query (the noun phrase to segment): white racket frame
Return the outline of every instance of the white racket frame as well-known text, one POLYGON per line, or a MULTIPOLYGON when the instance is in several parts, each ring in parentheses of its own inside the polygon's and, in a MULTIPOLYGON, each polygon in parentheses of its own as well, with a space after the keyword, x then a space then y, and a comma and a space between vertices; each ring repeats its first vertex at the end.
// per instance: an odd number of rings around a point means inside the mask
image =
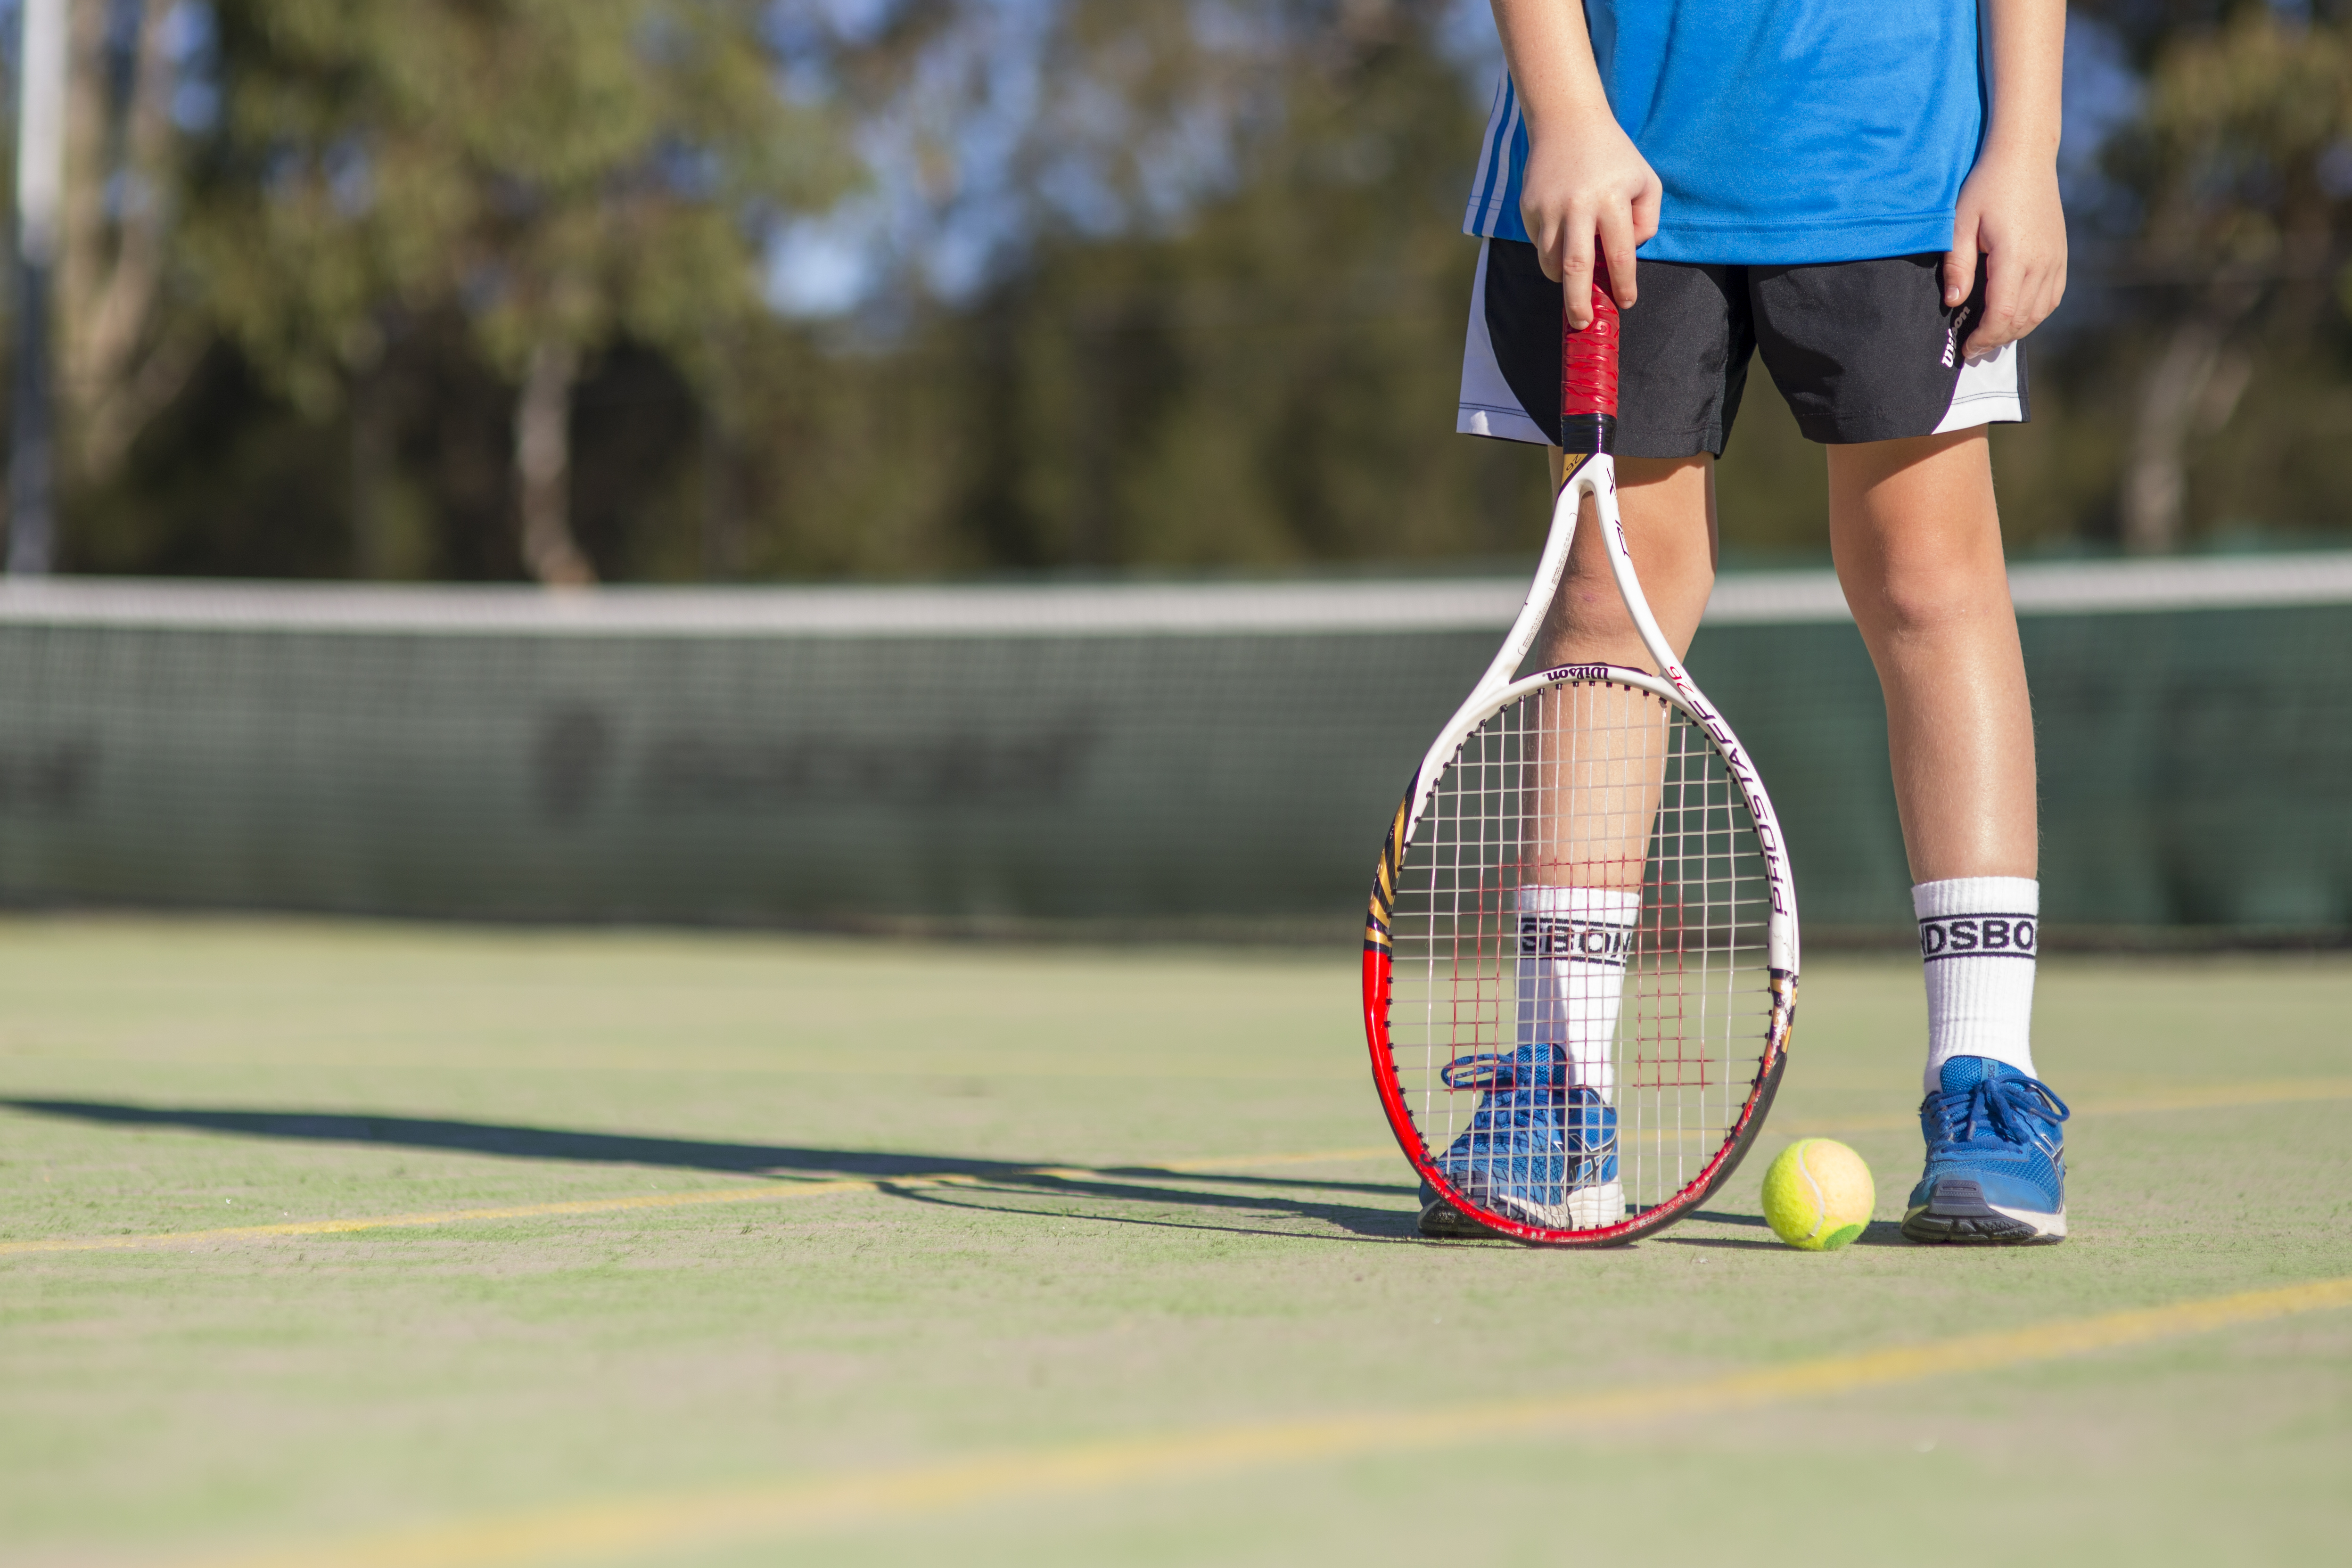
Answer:
POLYGON ((1442 775, 1470 734, 1508 704, 1580 671, 1652 693, 1686 712, 1716 743, 1757 827, 1770 898, 1767 927, 1767 967, 1793 979, 1798 969, 1799 944, 1795 894, 1777 815, 1751 759, 1729 726, 1685 672, 1650 610, 1632 560, 1617 500, 1612 455, 1570 456, 1576 465, 1556 499, 1548 538, 1531 588, 1501 648, 1454 716, 1440 732, 1420 766, 1400 848, 1409 843, 1442 775), (1560 666, 1515 680, 1558 593, 1580 517, 1582 500, 1594 501, 1596 522, 1617 587, 1643 644, 1661 674, 1604 664, 1560 666))

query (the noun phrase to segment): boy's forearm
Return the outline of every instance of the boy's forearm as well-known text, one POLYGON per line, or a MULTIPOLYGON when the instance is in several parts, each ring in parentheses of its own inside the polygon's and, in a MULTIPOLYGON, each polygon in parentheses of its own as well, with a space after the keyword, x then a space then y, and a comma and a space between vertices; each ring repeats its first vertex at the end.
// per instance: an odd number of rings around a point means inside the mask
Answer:
POLYGON ((1596 113, 1606 118, 1611 113, 1595 59, 1581 0, 1492 0, 1492 6, 1511 77, 1531 133, 1596 113))
MULTIPOLYGON (((2060 141, 2065 12, 2064 0, 1985 0, 1990 37, 1991 107, 1985 144, 1986 152, 2054 160, 2060 141)), ((1506 0, 1496 0, 1498 15, 1506 0)))

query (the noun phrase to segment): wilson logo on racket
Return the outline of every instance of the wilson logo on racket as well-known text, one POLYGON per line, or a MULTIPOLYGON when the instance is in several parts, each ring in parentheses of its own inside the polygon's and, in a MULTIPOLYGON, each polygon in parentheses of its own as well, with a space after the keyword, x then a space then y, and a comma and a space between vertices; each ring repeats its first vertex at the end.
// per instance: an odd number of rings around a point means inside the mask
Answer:
POLYGON ((1927 960, 1962 956, 2011 956, 2031 958, 2036 956, 2037 918, 2032 915, 2012 914, 1953 917, 1928 917, 1918 922, 1922 957, 1927 960))
POLYGON ((1519 954, 1528 957, 1567 957, 1603 963, 1622 964, 1632 945, 1634 932, 1631 926, 1578 921, 1570 918, 1529 915, 1519 917, 1519 954))

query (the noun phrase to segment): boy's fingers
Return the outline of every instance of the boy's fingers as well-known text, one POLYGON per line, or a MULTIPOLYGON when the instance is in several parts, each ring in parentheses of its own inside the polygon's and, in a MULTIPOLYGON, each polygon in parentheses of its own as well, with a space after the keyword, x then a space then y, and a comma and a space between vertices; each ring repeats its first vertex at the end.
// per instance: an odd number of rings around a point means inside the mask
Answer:
POLYGON ((1966 301, 1973 288, 1978 265, 1979 254, 1973 225, 1964 222, 1956 228, 1954 247, 1946 256, 1942 266, 1943 302, 1946 308, 1955 308, 1966 301))
POLYGON ((2063 255, 2042 272, 2041 296, 2034 324, 2036 328, 2053 315, 2063 302, 2066 283, 2066 262, 2063 255))
POLYGON ((2017 276, 2024 269, 2013 264, 2003 266, 1997 257, 1989 268, 1984 311, 1963 349, 1963 357, 1971 359, 1989 354, 2022 336, 2032 324, 2020 325, 2020 305, 2032 298, 2033 277, 2017 276))
POLYGON ((1540 214, 1532 209, 1523 210, 1523 219, 1530 240, 1536 249, 1539 267, 1547 278, 1555 282, 1559 281, 1561 265, 1559 252, 1561 230, 1556 226, 1548 226, 1540 214))
POLYGON ((1662 183, 1654 172, 1647 172, 1646 183, 1631 203, 1634 241, 1637 246, 1655 236, 1661 223, 1663 190, 1662 183))
POLYGON ((1521 217, 1528 239, 1535 248, 1539 267, 1549 280, 1559 282, 1561 264, 1559 252, 1565 228, 1541 206, 1530 200, 1522 200, 1521 217))
POLYGON ((2035 329, 2048 315, 2051 308, 2048 275, 2045 269, 2036 268, 2021 292, 2019 301, 2012 312, 2011 323, 2011 340, 2021 339, 2035 329))
POLYGON ((1611 296, 1621 308, 1631 308, 1636 301, 1635 271, 1635 239, 1633 216, 1628 209, 1604 210, 1600 219, 1599 249, 1607 261, 1611 296))
POLYGON ((1573 217, 1563 235, 1560 278, 1569 328, 1580 330, 1591 325, 1593 315, 1591 301, 1594 245, 1594 228, 1589 217, 1579 221, 1573 217))

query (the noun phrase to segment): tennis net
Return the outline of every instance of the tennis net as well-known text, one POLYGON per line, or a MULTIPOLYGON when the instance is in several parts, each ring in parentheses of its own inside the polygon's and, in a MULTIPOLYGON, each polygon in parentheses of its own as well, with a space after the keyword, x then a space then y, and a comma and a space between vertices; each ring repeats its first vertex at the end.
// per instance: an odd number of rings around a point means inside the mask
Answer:
MULTIPOLYGON (((1297 922, 1340 932, 1360 909, 1381 833, 1419 752, 1485 664, 1524 589, 1507 580, 595 591, 59 580, 0 588, 0 898, 13 904, 293 909, 436 917, 851 925, 1297 922)), ((2026 566, 2013 575, 2036 695, 2045 805, 2044 909, 2053 925, 2323 930, 2352 925, 2352 555, 2026 566)), ((1756 753, 1784 817, 1809 928, 1902 929, 1909 913, 1875 678, 1828 573, 1727 576, 1689 664, 1756 753)))

